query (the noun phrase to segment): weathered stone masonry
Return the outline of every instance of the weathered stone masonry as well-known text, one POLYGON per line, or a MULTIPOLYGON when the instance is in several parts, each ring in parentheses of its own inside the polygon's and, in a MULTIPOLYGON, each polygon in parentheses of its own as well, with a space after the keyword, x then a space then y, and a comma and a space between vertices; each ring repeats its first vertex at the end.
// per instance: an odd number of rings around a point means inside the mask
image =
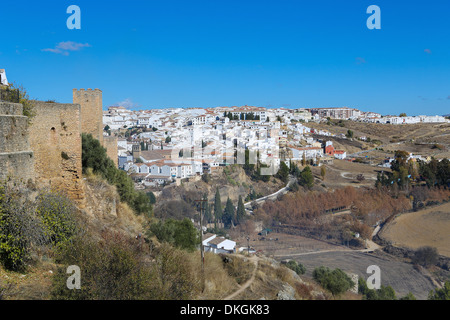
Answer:
POLYGON ((23 108, 21 104, 5 102, 0 101, 0 181, 8 179, 21 180, 25 182, 34 181, 35 176, 34 169, 34 156, 28 138, 28 118, 23 115, 23 108))
POLYGON ((80 105, 76 104, 68 104, 50 103, 35 101, 35 111, 36 115, 33 119, 29 130, 30 134, 30 145, 34 153, 35 161, 36 182, 41 185, 65 191, 70 198, 76 201, 81 205, 84 200, 84 191, 82 177, 82 167, 81 158, 82 154, 81 145, 81 116, 80 105))
POLYGON ((96 139, 100 141, 101 145, 107 149, 107 154, 114 162, 116 166, 118 166, 117 145, 117 137, 111 137, 103 136, 103 114, 102 91, 98 89, 79 89, 81 90, 73 89, 73 103, 81 105, 81 132, 91 134, 96 139))
POLYGON ((33 101, 35 115, 32 120, 32 124, 28 126, 28 118, 23 115, 23 106, 19 104, 0 101, 0 181, 8 178, 27 181, 31 180, 41 187, 47 187, 64 191, 69 197, 77 202, 80 208, 84 208, 85 196, 82 174, 82 157, 81 132, 90 133, 108 150, 108 154, 117 164, 117 139, 113 137, 103 137, 102 104, 102 92, 98 89, 79 90, 73 89, 74 104, 49 103, 38 101, 33 101))
POLYGON ((86 89, 88 90, 82 89, 78 90, 73 88, 73 103, 81 105, 81 132, 91 134, 96 139, 103 145, 103 132, 102 91, 98 89, 86 89))

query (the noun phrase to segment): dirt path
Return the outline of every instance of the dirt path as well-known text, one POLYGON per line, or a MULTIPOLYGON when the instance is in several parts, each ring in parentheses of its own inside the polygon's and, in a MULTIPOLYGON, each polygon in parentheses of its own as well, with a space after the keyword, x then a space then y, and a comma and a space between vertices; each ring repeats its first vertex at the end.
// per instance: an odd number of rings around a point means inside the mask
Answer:
POLYGON ((250 260, 254 263, 255 267, 252 273, 252 275, 250 279, 242 285, 241 285, 239 289, 230 295, 224 298, 223 300, 231 300, 243 292, 254 282, 256 273, 258 267, 258 263, 259 259, 257 256, 253 256, 248 260, 250 260))

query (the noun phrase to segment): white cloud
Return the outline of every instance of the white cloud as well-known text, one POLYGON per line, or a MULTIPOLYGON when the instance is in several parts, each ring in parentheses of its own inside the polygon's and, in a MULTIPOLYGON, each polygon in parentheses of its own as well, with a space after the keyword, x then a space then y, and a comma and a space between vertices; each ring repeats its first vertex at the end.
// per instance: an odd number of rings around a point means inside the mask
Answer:
POLYGON ((135 103, 129 98, 126 99, 120 102, 117 102, 116 105, 119 106, 123 107, 127 109, 129 109, 139 107, 139 105, 135 103))
POLYGON ((42 51, 46 52, 50 52, 58 54, 63 54, 61 55, 67 56, 69 55, 71 51, 80 51, 82 48, 87 47, 91 47, 91 45, 87 43, 83 44, 84 43, 78 43, 71 41, 67 41, 65 42, 61 42, 57 44, 55 48, 50 48, 42 49, 42 51))

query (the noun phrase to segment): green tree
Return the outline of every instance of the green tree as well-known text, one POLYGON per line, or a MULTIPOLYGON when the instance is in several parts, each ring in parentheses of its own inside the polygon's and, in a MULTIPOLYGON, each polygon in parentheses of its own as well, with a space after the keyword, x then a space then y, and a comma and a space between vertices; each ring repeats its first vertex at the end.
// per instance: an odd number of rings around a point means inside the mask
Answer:
POLYGON ((280 162, 280 167, 278 171, 276 176, 286 184, 289 178, 289 169, 285 162, 283 161, 280 162))
POLYGON ((429 295, 428 296, 428 300, 450 300, 450 281, 446 281, 443 287, 443 288, 440 289, 438 288, 433 291, 430 291, 429 295))
POLYGON ((231 228, 236 218, 235 217, 235 208, 230 198, 228 198, 226 204, 222 218, 223 223, 225 228, 231 228))
POLYGON ((399 171, 401 167, 406 167, 407 161, 408 157, 409 159, 409 154, 407 151, 397 150, 396 149, 394 156, 394 161, 392 161, 391 168, 394 171, 399 171))
POLYGON ((353 138, 354 134, 354 132, 353 131, 349 129, 347 132, 346 136, 348 137, 346 138, 353 138))
POLYGON ((214 213, 215 221, 222 221, 223 210, 222 207, 220 195, 219 188, 217 188, 216 191, 214 205, 214 213))
POLYGON ((142 214, 143 214, 147 217, 151 217, 153 212, 153 207, 148 196, 145 192, 140 191, 136 191, 134 194, 133 199, 132 206, 136 211, 137 213, 142 214))
POLYGON ((299 184, 309 189, 312 189, 314 185, 314 178, 311 170, 309 166, 306 166, 303 171, 302 171, 298 180, 299 184))
POLYGON ((207 200, 204 202, 204 221, 207 221, 205 222, 209 223, 213 221, 213 215, 211 210, 211 206, 208 201, 207 202, 208 198, 206 194, 203 196, 203 200, 207 200))
POLYGON ((236 223, 239 224, 244 220, 246 216, 246 212, 243 200, 241 194, 239 197, 237 210, 236 215, 236 223))

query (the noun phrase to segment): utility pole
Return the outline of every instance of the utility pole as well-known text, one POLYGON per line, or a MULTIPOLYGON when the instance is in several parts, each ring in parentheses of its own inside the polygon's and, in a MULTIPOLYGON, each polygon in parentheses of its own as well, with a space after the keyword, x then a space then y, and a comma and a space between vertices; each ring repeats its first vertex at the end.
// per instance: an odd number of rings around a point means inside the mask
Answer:
POLYGON ((201 262, 201 270, 202 276, 201 274, 202 280, 202 292, 204 291, 205 287, 205 280, 204 261, 204 255, 203 236, 203 203, 208 201, 206 199, 203 199, 199 200, 195 200, 195 202, 200 202, 200 238, 201 242, 200 242, 201 262))
POLYGON ((248 246, 248 254, 250 257, 250 247, 249 242, 250 238, 248 234, 247 238, 248 246))

